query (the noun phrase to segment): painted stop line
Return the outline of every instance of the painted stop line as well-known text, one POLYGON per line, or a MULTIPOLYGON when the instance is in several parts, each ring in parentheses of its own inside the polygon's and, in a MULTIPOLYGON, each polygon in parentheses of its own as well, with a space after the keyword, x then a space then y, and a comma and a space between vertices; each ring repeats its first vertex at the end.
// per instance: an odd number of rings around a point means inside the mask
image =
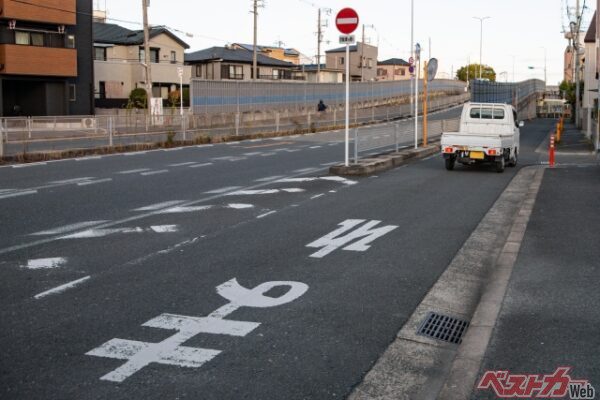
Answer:
POLYGON ((382 221, 371 221, 350 219, 345 221, 340 224, 340 228, 313 242, 306 246, 310 248, 322 248, 321 250, 311 255, 312 258, 322 258, 343 247, 343 250, 350 251, 364 252, 370 249, 370 244, 380 237, 382 237, 398 228, 398 226, 393 225, 376 228, 382 221), (358 226, 366 222, 363 226, 358 226), (356 240, 352 245, 350 243, 356 240))
POLYGON ((163 314, 142 325, 146 327, 178 331, 178 333, 158 343, 151 343, 121 339, 113 339, 85 355, 124 360, 128 360, 122 366, 100 378, 105 381, 122 382, 152 363, 192 368, 199 368, 220 354, 220 350, 186 347, 181 345, 201 333, 244 337, 259 327, 261 323, 229 320, 223 319, 242 307, 259 308, 270 308, 280 306, 294 301, 304 295, 309 288, 306 284, 298 282, 266 282, 253 289, 248 289, 240 285, 235 278, 215 288, 218 294, 230 302, 205 317, 196 317, 168 314, 163 314), (264 295, 273 289, 287 286, 288 291, 280 297, 272 297, 264 295))

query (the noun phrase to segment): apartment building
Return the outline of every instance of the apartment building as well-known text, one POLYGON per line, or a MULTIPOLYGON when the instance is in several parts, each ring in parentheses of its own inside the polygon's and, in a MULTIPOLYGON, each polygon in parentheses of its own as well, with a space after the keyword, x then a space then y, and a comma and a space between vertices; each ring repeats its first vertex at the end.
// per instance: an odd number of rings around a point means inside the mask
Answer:
POLYGON ((598 98, 598 94, 597 90, 598 86, 597 55, 596 40, 596 21, 597 15, 595 13, 584 39, 585 47, 584 78, 584 91, 582 105, 582 127, 587 136, 591 138, 596 128, 597 115, 596 114, 598 98))
MULTIPOLYGON (((251 80, 253 77, 253 53, 247 50, 233 47, 213 47, 185 55, 185 62, 192 67, 192 77, 197 79, 216 80, 251 80)), ((269 57, 259 53, 257 57, 258 79, 265 80, 293 80, 293 74, 294 64, 269 57)))
MULTIPOLYGON (((262 55, 282 61, 291 63, 295 65, 300 65, 301 61, 301 55, 299 51, 295 49, 291 48, 287 48, 272 46, 267 46, 257 45, 257 52, 262 55)), ((234 43, 231 47, 235 49, 243 49, 252 52, 254 51, 254 46, 247 44, 242 44, 234 43)))
POLYGON ((377 71, 377 81, 388 81, 407 80, 411 79, 410 69, 410 64, 406 61, 402 59, 396 58, 392 58, 384 61, 378 62, 377 71))
MULTIPOLYGON (((352 81, 374 81, 377 77, 377 70, 378 48, 364 43, 358 43, 355 45, 350 46, 350 75, 352 81)), ((342 47, 326 51, 326 67, 329 69, 337 69, 345 71, 346 65, 346 47, 342 47)))
POLYGON ((92 0, 31 0, 20 2, 12 0, 0 0, 0 112, 2 116, 46 116, 69 115, 89 115, 93 113, 92 15, 92 0))
MULTIPOLYGON (((93 25, 94 49, 95 91, 96 103, 98 107, 120 107, 125 104, 132 90, 138 88, 145 88, 146 82, 144 39, 143 30, 130 30, 115 24, 106 23, 98 20, 93 25)), ((183 68, 184 100, 191 77, 191 67, 184 65, 184 51, 189 48, 188 44, 166 28, 158 26, 150 28, 150 41, 151 79, 153 84, 152 97, 167 99, 170 93, 179 89, 180 84, 179 69, 183 68)))

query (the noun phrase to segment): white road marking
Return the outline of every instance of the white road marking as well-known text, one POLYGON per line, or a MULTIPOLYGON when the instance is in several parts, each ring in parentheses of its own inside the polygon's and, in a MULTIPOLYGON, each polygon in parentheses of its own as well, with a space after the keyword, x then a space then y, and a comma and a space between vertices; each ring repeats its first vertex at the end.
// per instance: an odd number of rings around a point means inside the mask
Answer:
POLYGON ((36 166, 47 165, 47 163, 45 162, 40 162, 38 163, 31 163, 15 165, 12 165, 12 168, 17 168, 15 169, 22 168, 34 167, 36 166))
POLYGON ((328 192, 330 193, 334 194, 332 193, 337 193, 337 191, 336 190, 332 190, 328 192))
POLYGON ((289 153, 293 153, 301 151, 302 150, 296 149, 287 149, 289 150, 284 150, 289 153))
POLYGON ((199 168, 213 165, 213 163, 204 163, 200 164, 190 165, 189 168, 199 168))
POLYGON ((88 156, 90 157, 77 158, 74 160, 78 162, 83 161, 95 160, 102 159, 102 156, 88 156))
POLYGON ((251 190, 242 190, 227 194, 227 196, 243 196, 260 195, 264 195, 275 194, 283 192, 290 193, 298 193, 305 192, 305 189, 295 188, 287 188, 283 189, 273 189, 251 190))
POLYGON ((339 162, 332 162, 328 163, 322 164, 320 165, 326 167, 330 166, 333 166, 339 164, 339 162))
POLYGON ((55 288, 36 295, 33 297, 37 300, 41 299, 48 296, 62 293, 68 290, 76 287, 90 279, 91 279, 91 275, 78 280, 65 284, 55 288))
POLYGON ((255 180, 255 182, 268 182, 275 181, 275 180, 283 178, 283 176, 278 175, 276 176, 272 176, 259 179, 255 180))
POLYGON ((293 183, 312 182, 320 180, 336 182, 341 183, 348 186, 357 184, 359 182, 337 176, 326 176, 324 177, 315 177, 293 178, 286 178, 278 180, 277 183, 293 183))
POLYGON ((229 145, 238 145, 242 143, 238 141, 234 141, 236 142, 227 142, 224 144, 229 145))
POLYGON ((239 186, 229 186, 231 187, 226 187, 218 189, 217 189, 210 191, 204 193, 208 194, 221 194, 242 188, 239 186))
POLYGON ((165 152, 178 151, 183 149, 183 147, 174 147, 176 148, 163 149, 161 150, 165 152))
POLYGON ((260 152, 250 152, 248 153, 243 153, 243 155, 249 157, 262 155, 264 153, 260 152))
POLYGON ((86 186, 98 184, 103 183, 110 182, 114 179, 110 178, 104 178, 106 179, 102 179, 94 181, 82 182, 76 184, 79 186, 86 186))
POLYGON ((176 225, 161 225, 157 226, 151 226, 151 230, 157 233, 171 233, 178 232, 178 226, 176 225))
POLYGON ((168 201, 151 205, 132 210, 137 212, 150 211, 154 211, 181 204, 185 202, 184 200, 176 200, 172 201, 168 201))
POLYGON ((276 211, 271 211, 266 213, 265 213, 256 217, 258 219, 262 219, 266 217, 274 214, 278 212, 276 211))
POLYGON ((269 153, 264 153, 260 156, 265 157, 271 157, 277 155, 277 153, 272 153, 273 152, 269 153))
POLYGON ((188 213, 197 212, 209 210, 210 209, 214 207, 210 205, 205 206, 183 207, 177 207, 169 208, 158 213, 161 214, 167 214, 188 213))
POLYGON ((299 169, 292 172, 296 173, 305 173, 314 172, 318 170, 317 168, 305 168, 303 169, 299 169))
POLYGON ((337 143, 330 143, 329 146, 336 146, 340 144, 341 143, 335 142, 337 143))
POLYGON ((97 229, 91 229, 60 237, 60 239, 66 240, 77 239, 82 239, 101 238, 116 234, 126 234, 137 233, 139 234, 147 232, 156 233, 171 233, 179 231, 177 225, 161 225, 159 226, 152 226, 148 229, 144 229, 140 227, 130 228, 97 229))
POLYGON ((98 221, 87 221, 69 225, 52 229, 31 234, 31 236, 48 236, 62 234, 75 231, 81 229, 87 228, 91 226, 99 225, 108 221, 104 220, 100 220, 98 221))
POLYGON ((344 246, 343 250, 362 252, 366 251, 370 248, 370 244, 377 239, 389 233, 398 228, 398 226, 387 226, 374 228, 382 222, 378 221, 355 220, 351 219, 345 221, 340 224, 340 228, 330 233, 314 242, 307 245, 310 248, 322 248, 321 250, 311 255, 312 258, 322 258, 344 246), (349 244, 357 239, 361 239, 353 244, 349 244), (368 222, 361 227, 358 226, 366 222, 368 222), (349 233, 348 232, 358 227, 359 228, 349 233), (340 235, 347 233, 344 237, 340 235))
POLYGON ((170 164, 169 167, 176 167, 187 166, 196 164, 196 162, 183 162, 185 163, 170 164))
POLYGON ((212 144, 203 144, 205 145, 200 145, 194 146, 197 148, 203 148, 214 147, 214 145, 212 144))
POLYGON ((130 156, 143 155, 148 153, 148 151, 140 151, 136 152, 132 152, 124 153, 124 156, 130 156))
POLYGON ((105 381, 122 382, 152 363, 191 368, 199 368, 220 354, 219 350, 196 348, 181 346, 199 334, 227 335, 237 337, 245 337, 259 327, 261 323, 237 321, 225 318, 242 307, 266 309, 280 306, 294 301, 304 295, 309 288, 306 284, 297 282, 267 282, 253 289, 242 287, 235 278, 217 287, 217 293, 230 302, 205 317, 196 317, 168 314, 163 314, 143 324, 146 327, 178 332, 159 343, 151 343, 120 339, 113 339, 90 351, 86 355, 113 359, 126 360, 125 364, 100 378, 105 381), (264 295, 277 287, 284 287, 289 290, 281 297, 275 298, 264 295))
POLYGON ((150 171, 150 169, 148 168, 141 168, 143 169, 138 169, 123 171, 118 172, 118 174, 126 175, 131 174, 136 174, 138 173, 150 171))
POLYGON ((434 155, 427 157, 421 160, 422 161, 426 161, 430 160, 434 158, 437 158, 438 156, 439 155, 435 154, 434 155))
POLYGON ((159 170, 157 171, 153 171, 141 173, 142 176, 149 176, 153 175, 164 174, 169 172, 169 170, 159 170))
POLYGON ((308 148, 312 149, 319 149, 323 147, 321 146, 313 146, 308 148))
POLYGON ((312 197, 311 196, 311 200, 317 199, 321 197, 325 196, 325 194, 319 194, 317 195, 316 195, 312 197))
POLYGON ((47 269, 52 269, 60 267, 67 263, 67 258, 58 257, 56 258, 49 258, 28 260, 28 264, 20 267, 32 270, 47 269))
POLYGON ((51 185, 58 184, 58 185, 71 184, 76 184, 82 182, 86 182, 97 178, 93 177, 82 177, 80 178, 76 178, 64 180, 50 182, 51 185))
POLYGON ((241 204, 233 203, 227 205, 226 208, 241 210, 242 209, 247 209, 254 208, 254 205, 250 204, 241 204))
POLYGON ((23 191, 11 193, 4 194, 0 195, 0 199, 4 199, 18 197, 23 196, 36 194, 38 193, 37 190, 30 190, 26 191, 23 191))

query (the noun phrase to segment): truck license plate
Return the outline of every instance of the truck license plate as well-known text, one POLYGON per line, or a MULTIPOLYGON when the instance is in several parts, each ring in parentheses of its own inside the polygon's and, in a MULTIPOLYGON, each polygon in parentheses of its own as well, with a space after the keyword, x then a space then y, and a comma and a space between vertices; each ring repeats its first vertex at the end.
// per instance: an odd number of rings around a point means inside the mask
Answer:
POLYGON ((485 159, 485 155, 484 152, 470 152, 470 158, 478 160, 482 160, 485 159))

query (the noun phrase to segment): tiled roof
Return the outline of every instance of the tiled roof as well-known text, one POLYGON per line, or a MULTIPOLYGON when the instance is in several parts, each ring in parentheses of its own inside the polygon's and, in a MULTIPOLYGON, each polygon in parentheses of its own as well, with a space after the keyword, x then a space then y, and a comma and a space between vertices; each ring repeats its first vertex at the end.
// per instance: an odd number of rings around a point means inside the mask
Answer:
POLYGON ((584 42, 587 43, 595 43, 596 39, 596 24, 597 12, 595 12, 593 18, 591 22, 588 30, 586 34, 584 42))
MULTIPOLYGON (((130 46, 131 45, 142 45, 144 42, 144 37, 143 30, 136 30, 134 31, 115 24, 103 23, 95 22, 93 25, 93 34, 94 42, 99 43, 130 46)), ((186 49, 189 49, 189 45, 174 34, 164 27, 152 27, 150 30, 150 38, 153 38, 161 34, 166 34, 186 49)))
POLYGON ((378 65, 384 65, 403 66, 410 66, 410 64, 406 61, 402 59, 398 58, 392 58, 387 60, 379 62, 378 61, 378 65))
MULTIPOLYGON (((296 49, 290 48, 284 48, 280 47, 268 46, 257 45, 257 50, 260 51, 264 51, 268 49, 279 49, 284 50, 284 54, 287 55, 295 56, 299 56, 300 54, 296 49)), ((254 47, 252 44, 248 44, 236 43, 236 45, 241 47, 249 51, 253 51, 254 47)))
MULTIPOLYGON (((185 63, 198 63, 207 62, 215 60, 221 60, 229 62, 248 63, 252 63, 253 59, 253 53, 249 51, 241 49, 233 49, 222 47, 213 47, 192 53, 190 53, 185 55, 185 63)), ((293 67, 294 64, 265 56, 259 53, 257 56, 257 61, 258 65, 270 66, 293 67)))

